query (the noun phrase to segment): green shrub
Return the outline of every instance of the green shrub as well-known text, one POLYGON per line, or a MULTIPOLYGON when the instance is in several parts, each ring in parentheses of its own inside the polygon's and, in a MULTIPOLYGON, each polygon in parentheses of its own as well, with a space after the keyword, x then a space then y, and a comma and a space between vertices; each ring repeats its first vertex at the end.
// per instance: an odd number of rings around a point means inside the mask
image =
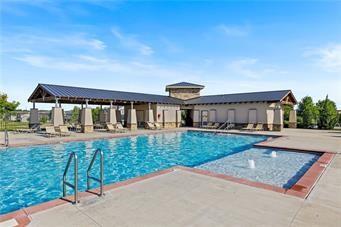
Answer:
POLYGON ((319 112, 318 127, 321 129, 333 129, 338 121, 338 115, 335 102, 332 101, 328 99, 328 94, 325 99, 326 100, 322 100, 318 101, 317 106, 319 112))
POLYGON ((298 125, 303 128, 309 128, 315 125, 316 125, 318 117, 318 110, 314 103, 312 98, 309 96, 305 96, 307 97, 302 98, 298 105, 298 111, 297 109, 298 118, 300 118, 300 123, 297 119, 298 122, 298 125))

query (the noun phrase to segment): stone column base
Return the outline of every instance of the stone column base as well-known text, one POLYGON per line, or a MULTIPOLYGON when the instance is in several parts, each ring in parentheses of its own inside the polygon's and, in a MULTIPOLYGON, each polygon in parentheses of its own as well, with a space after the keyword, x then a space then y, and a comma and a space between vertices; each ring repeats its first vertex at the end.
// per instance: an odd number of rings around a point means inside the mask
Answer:
POLYGON ((131 124, 127 123, 127 128, 129 128, 131 130, 137 130, 137 124, 131 124))
POLYGON ((163 125, 164 128, 176 128, 177 127, 176 122, 164 122, 163 125))
POLYGON ((33 108, 31 109, 30 110, 29 125, 30 128, 35 127, 40 124, 39 117, 38 109, 34 108, 33 108))
POLYGON ((273 130, 271 131, 281 131, 283 129, 283 125, 281 124, 273 124, 273 130))
POLYGON ((181 124, 182 123, 176 123, 176 127, 179 128, 180 128, 181 124))
POLYGON ((289 122, 288 127, 291 128, 297 128, 297 123, 295 122, 289 122))
POLYGON ((200 127, 200 122, 193 122, 193 127, 200 127))
POLYGON ((93 125, 82 125, 81 128, 81 132, 84 133, 89 133, 93 132, 93 125))
POLYGON ((273 124, 264 124, 264 127, 269 131, 273 131, 273 124))

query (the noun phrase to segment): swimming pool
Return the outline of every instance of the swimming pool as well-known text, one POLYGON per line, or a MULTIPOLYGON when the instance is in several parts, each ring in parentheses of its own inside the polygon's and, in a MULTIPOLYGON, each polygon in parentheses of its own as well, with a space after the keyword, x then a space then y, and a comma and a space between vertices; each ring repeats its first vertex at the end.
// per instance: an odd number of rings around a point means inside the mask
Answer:
MULTIPOLYGON (((252 148, 253 144, 266 140, 266 136, 253 136, 209 133, 193 131, 174 132, 110 139, 106 139, 46 145, 9 148, 0 152, 0 161, 1 165, 0 172, 0 215, 22 208, 58 198, 62 196, 62 176, 69 154, 73 151, 77 153, 79 162, 79 190, 86 191, 86 170, 95 150, 99 148, 103 150, 105 162, 104 166, 105 170, 104 179, 105 184, 121 181, 178 165, 194 167, 235 154, 243 153, 242 151, 252 148)), ((72 178, 72 167, 68 177, 72 178)), ((98 169, 98 161, 93 169, 98 169)), ((94 182, 91 187, 99 187, 94 182)), ((72 190, 67 191, 71 194, 72 190)), ((306 164, 301 162, 302 166, 306 164)))

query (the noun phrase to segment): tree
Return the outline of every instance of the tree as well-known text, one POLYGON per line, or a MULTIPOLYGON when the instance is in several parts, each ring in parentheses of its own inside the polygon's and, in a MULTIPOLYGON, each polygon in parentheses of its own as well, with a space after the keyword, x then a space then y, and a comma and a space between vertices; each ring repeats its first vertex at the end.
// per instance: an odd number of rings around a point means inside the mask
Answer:
POLYGON ((318 127, 321 129, 333 129, 338 120, 338 115, 335 102, 334 102, 330 100, 329 101, 328 94, 325 99, 326 100, 322 100, 318 101, 317 106, 319 112, 318 127))
POLYGON ((40 120, 41 123, 43 124, 47 123, 48 119, 49 118, 45 115, 43 115, 40 120))
POLYGON ((7 94, 3 93, 0 92, 0 118, 2 118, 2 119, 9 113, 16 110, 20 103, 15 101, 10 102, 9 103, 7 94))
POLYGON ((99 121, 100 109, 101 111, 100 107, 95 107, 97 108, 92 109, 92 114, 93 122, 98 122, 99 121))
POLYGON ((312 98, 310 96, 306 96, 299 102, 298 107, 297 113, 300 118, 299 126, 304 128, 308 128, 316 124, 318 116, 318 111, 314 103, 312 98))
POLYGON ((78 123, 80 111, 80 108, 76 106, 75 106, 72 111, 71 114, 71 120, 70 118, 71 123, 78 123))
POLYGON ((283 113, 284 117, 283 115, 284 125, 286 127, 288 127, 290 114, 290 111, 293 110, 293 106, 291 105, 284 105, 284 115, 283 113))

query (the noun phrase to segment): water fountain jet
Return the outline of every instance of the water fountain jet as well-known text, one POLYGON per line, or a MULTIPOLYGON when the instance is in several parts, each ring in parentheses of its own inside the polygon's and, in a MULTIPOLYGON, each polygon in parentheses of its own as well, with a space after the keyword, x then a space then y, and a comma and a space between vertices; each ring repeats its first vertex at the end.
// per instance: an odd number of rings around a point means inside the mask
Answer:
POLYGON ((278 157, 277 156, 277 155, 276 151, 272 151, 271 153, 271 157, 274 158, 278 157))
POLYGON ((252 160, 248 160, 249 168, 254 169, 255 169, 255 161, 251 159, 252 160))

